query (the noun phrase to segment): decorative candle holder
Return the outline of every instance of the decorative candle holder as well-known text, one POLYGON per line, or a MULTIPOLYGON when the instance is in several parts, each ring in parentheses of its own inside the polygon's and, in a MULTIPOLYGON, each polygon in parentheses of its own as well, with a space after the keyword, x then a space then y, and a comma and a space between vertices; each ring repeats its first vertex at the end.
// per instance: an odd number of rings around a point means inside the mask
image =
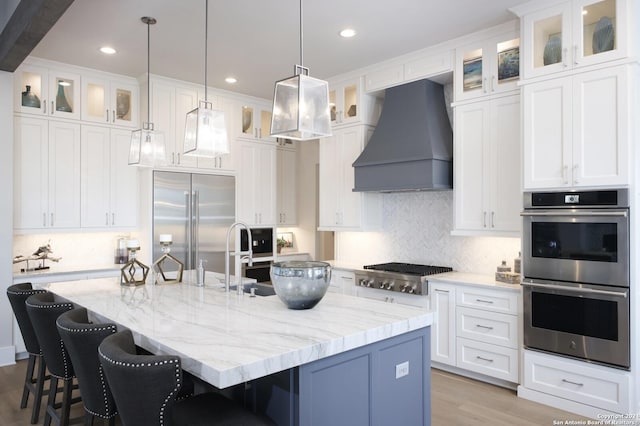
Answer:
POLYGON ((184 264, 172 255, 170 253, 170 246, 172 243, 171 234, 160 234, 160 243, 162 246, 163 255, 159 259, 155 261, 152 267, 155 279, 155 284, 173 284, 182 282, 184 268, 184 264), (175 278, 167 278, 165 271, 169 266, 177 266, 177 274, 175 278))
POLYGON ((143 264, 143 263, 136 259, 136 253, 141 248, 137 240, 129 240, 127 243, 127 248, 129 252, 129 260, 121 269, 121 285, 126 286, 137 286, 145 284, 147 275, 149 271, 149 267, 143 264))

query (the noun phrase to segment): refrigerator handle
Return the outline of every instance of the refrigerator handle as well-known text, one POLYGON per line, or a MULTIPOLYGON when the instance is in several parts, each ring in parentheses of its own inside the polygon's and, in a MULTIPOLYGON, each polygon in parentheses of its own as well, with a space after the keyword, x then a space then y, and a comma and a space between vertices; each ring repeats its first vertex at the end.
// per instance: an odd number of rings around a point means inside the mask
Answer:
POLYGON ((191 247, 193 247, 194 261, 194 266, 200 258, 199 251, 199 243, 198 238, 200 222, 199 203, 199 191, 195 190, 193 193, 193 197, 192 201, 193 205, 193 222, 192 226, 193 226, 192 232, 193 244, 191 247))
POLYGON ((187 220, 185 232, 186 236, 185 260, 186 262, 185 269, 189 270, 193 269, 193 257, 191 252, 192 242, 192 202, 192 191, 185 191, 184 193, 186 200, 186 210, 187 220))

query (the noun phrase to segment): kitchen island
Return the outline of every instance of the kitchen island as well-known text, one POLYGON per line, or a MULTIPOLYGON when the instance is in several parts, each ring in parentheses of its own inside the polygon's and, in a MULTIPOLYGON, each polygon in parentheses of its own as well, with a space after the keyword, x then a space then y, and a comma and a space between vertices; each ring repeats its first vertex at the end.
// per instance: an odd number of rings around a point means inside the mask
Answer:
POLYGON ((95 321, 109 321, 131 330, 137 345, 155 354, 174 354, 181 357, 183 369, 220 389, 251 383, 255 407, 281 424, 299 425, 348 424, 385 424, 430 425, 430 354, 429 339, 432 314, 420 309, 329 293, 314 309, 298 311, 288 309, 277 297, 252 297, 224 291, 218 275, 208 276, 204 288, 187 283, 160 286, 148 284, 137 287, 122 287, 116 278, 107 278, 48 284, 45 288, 87 309, 95 321))

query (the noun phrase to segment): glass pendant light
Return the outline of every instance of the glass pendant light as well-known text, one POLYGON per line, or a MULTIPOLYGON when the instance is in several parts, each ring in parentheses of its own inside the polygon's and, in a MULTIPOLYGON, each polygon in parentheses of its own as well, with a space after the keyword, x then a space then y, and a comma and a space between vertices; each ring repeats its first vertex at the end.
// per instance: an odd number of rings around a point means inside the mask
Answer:
POLYGON ((276 82, 275 87, 272 113, 271 130, 271 136, 297 140, 308 140, 331 135, 328 82, 324 81, 309 76, 309 69, 303 66, 303 17, 302 0, 300 0, 300 65, 294 65, 294 76, 276 82))
POLYGON ((154 126, 150 119, 150 25, 157 23, 156 19, 149 17, 142 17, 141 21, 147 25, 147 122, 143 122, 142 128, 132 131, 128 164, 143 167, 152 167, 166 165, 164 135, 154 130, 154 126))
POLYGON ((213 158, 229 153, 229 145, 225 121, 224 112, 212 109, 212 103, 207 101, 207 55, 208 25, 208 0, 205 0, 205 53, 204 57, 205 67, 205 76, 204 80, 205 92, 205 100, 199 102, 199 107, 187 113, 185 126, 184 149, 184 155, 213 158))

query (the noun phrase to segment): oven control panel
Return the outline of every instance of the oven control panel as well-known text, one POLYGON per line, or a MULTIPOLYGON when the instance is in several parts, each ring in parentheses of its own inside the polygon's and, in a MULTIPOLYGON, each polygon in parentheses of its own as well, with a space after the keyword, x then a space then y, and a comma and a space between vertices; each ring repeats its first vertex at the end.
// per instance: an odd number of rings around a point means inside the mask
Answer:
POLYGON ((355 284, 360 287, 391 291, 416 295, 428 295, 428 282, 420 277, 415 277, 389 273, 379 272, 360 272, 355 274, 355 284))

